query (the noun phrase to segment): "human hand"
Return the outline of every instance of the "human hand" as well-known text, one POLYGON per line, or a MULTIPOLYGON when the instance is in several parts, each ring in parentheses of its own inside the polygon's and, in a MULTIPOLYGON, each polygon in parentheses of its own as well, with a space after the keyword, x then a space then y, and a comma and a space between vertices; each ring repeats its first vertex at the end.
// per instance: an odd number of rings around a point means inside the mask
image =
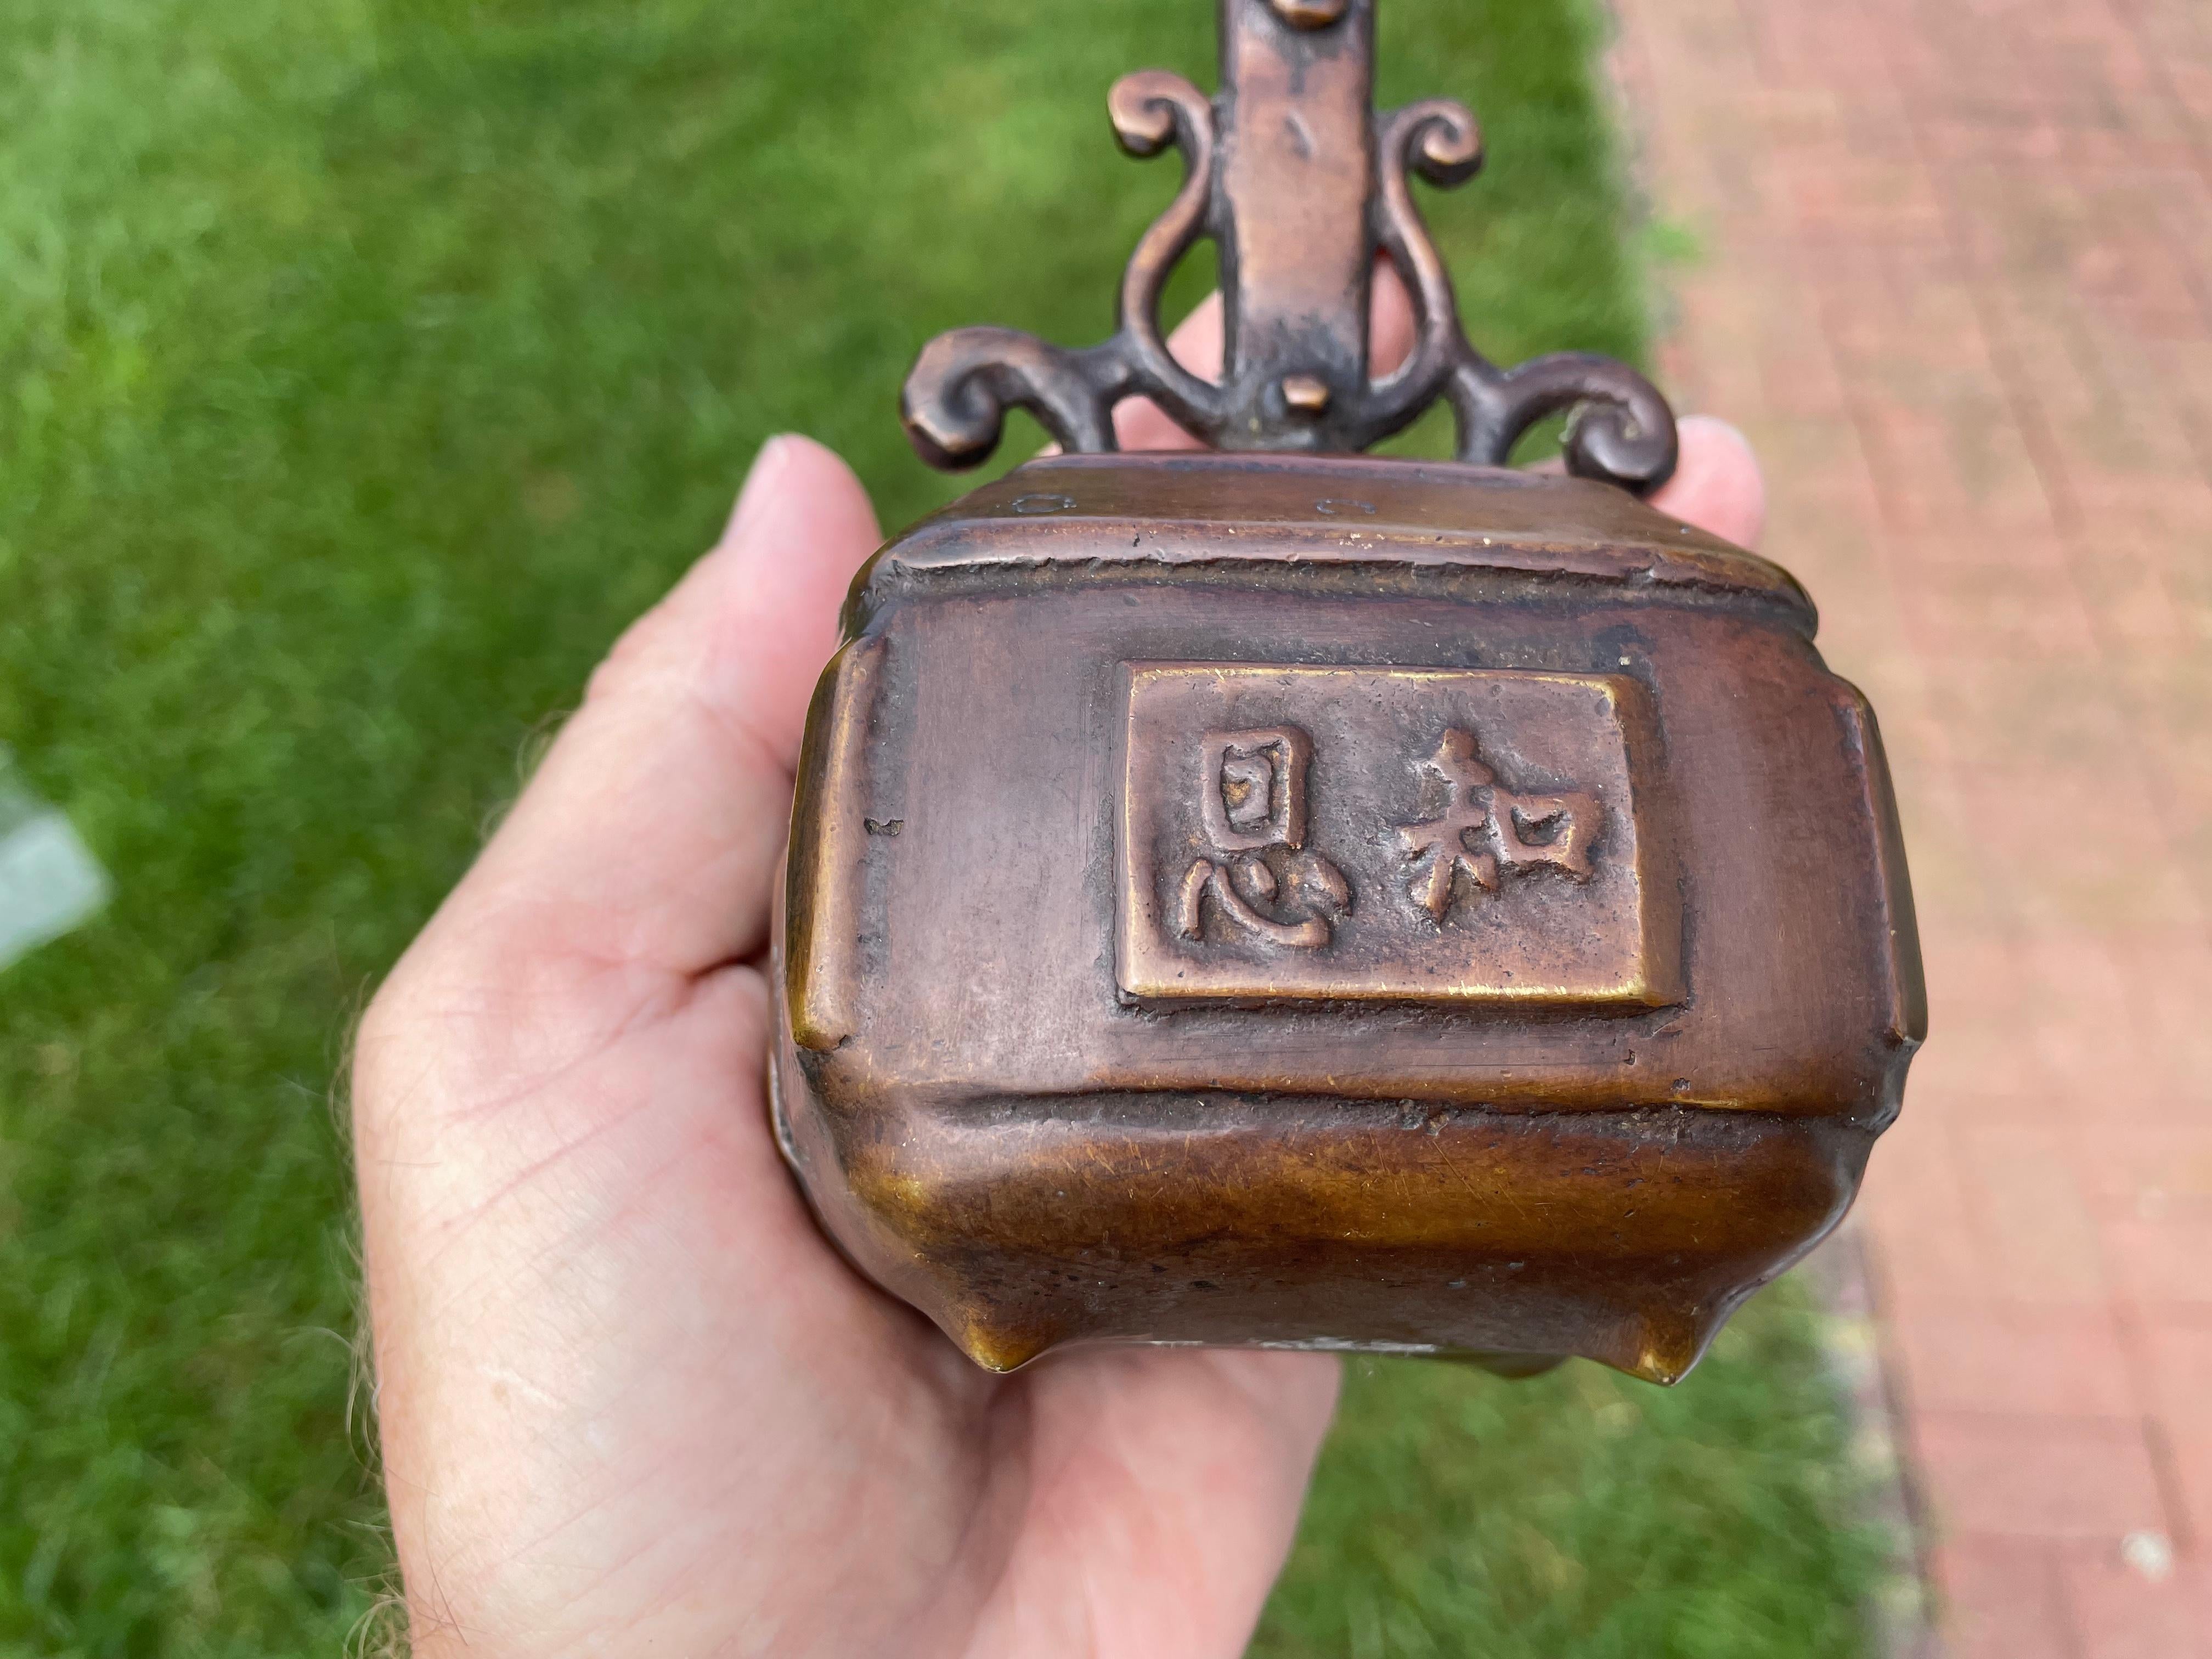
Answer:
MULTIPOLYGON (((835 645, 838 604, 879 533, 862 486, 830 451, 789 436, 763 448, 721 542, 619 643, 503 826, 378 994, 357 1042, 354 1114, 386 1477, 417 1655, 735 1654, 1221 1659, 1242 1650, 1284 1557, 1337 1386, 1337 1362, 1319 1354, 1175 1349, 1076 1350, 1006 1378, 977 1370, 923 1319, 859 1279, 823 1240, 774 1148, 763 1094, 770 991, 763 970, 769 905, 808 694, 835 645)), ((1657 504, 1741 542, 1757 536, 1761 501, 1756 465, 1731 428, 1690 421, 1680 471, 1657 504)), ((1126 447, 1164 447, 1181 437, 1154 409, 1127 405, 1119 422, 1126 447)), ((1202 372, 1218 358, 1218 312, 1206 310, 1178 334, 1177 351, 1202 372)), ((1403 292, 1378 284, 1376 361, 1404 349, 1403 292)))

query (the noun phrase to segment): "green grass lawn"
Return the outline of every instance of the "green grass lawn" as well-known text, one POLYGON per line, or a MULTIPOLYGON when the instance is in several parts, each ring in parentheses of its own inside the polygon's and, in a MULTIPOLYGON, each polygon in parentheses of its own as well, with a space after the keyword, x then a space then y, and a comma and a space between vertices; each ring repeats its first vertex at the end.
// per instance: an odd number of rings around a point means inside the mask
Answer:
MULTIPOLYGON (((32 786, 66 808, 116 879, 108 915, 0 975, 0 1655, 337 1654, 375 1600, 388 1560, 348 1352, 355 1321, 345 1157, 331 1094, 352 1011, 471 856, 533 745, 616 633, 714 534, 754 448, 778 429, 807 430, 852 457, 896 526, 952 492, 906 453, 893 402, 910 354, 944 325, 999 319, 1077 343, 1102 336, 1121 258, 1175 185, 1173 164, 1121 161, 1101 106, 1114 73, 1160 61, 1212 84, 1207 0, 767 4, 693 0, 9 0, 0 22, 0 728, 32 786)), ((1785 1295, 1755 1306, 1702 1371, 1670 1395, 1581 1366, 1515 1386, 1452 1365, 1358 1365, 1294 1563, 1259 1644, 1264 1655, 1823 1656, 1849 1653, 1873 1553, 1839 1521, 1839 1437, 1803 1311, 1785 1295)), ((1432 203, 1477 340, 1507 359, 1565 344, 1634 352, 1642 323, 1590 63, 1588 0, 1389 0, 1383 25, 1385 94, 1461 94, 1486 119, 1495 162, 1483 180, 1432 203)))

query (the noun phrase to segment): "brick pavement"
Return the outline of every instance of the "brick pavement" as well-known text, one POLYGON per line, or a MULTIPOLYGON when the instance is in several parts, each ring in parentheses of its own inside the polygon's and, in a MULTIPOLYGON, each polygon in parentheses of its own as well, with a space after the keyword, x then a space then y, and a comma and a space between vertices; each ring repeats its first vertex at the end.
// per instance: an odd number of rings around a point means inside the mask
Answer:
POLYGON ((1702 245, 1671 286, 1679 309, 1662 366, 1680 404, 1738 420, 1767 458, 1775 501, 1768 544, 1822 603, 1826 658, 1873 696, 1896 767, 1926 948, 1934 1037, 1917 1064, 1904 1119, 1875 1153, 1861 1212, 1892 1374, 1929 1528, 1948 1653, 1966 1659, 2212 1659, 2212 6, 2203 0, 1620 0, 1618 59, 1656 211, 1702 245))

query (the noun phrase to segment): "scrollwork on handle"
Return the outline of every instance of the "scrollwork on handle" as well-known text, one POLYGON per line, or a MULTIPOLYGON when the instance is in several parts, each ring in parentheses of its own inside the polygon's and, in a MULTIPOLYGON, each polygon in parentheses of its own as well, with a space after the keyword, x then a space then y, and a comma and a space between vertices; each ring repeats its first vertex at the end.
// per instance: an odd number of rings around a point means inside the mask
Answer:
POLYGON ((1146 396, 1200 439, 1224 447, 1356 452, 1405 428, 1441 396, 1455 413, 1460 461, 1500 465, 1524 432, 1544 417, 1566 410, 1568 471, 1647 494, 1670 477, 1677 456, 1674 416, 1656 388, 1624 364, 1586 353, 1556 353, 1501 371, 1466 341, 1449 276, 1411 194, 1411 173, 1447 188, 1474 176, 1484 157, 1480 128, 1463 105, 1431 99, 1376 117, 1366 105, 1374 0, 1301 7, 1279 0, 1222 0, 1225 87, 1212 101, 1181 76, 1154 70, 1123 76, 1108 103, 1121 147, 1140 158, 1176 147, 1185 161, 1182 187, 1134 250, 1121 283, 1116 334, 1096 347, 1068 350, 1015 330, 977 326, 942 334, 923 350, 907 381, 901 409, 914 446, 929 464, 951 470, 980 464, 997 446, 1006 408, 1026 408, 1069 453, 1115 450, 1112 409, 1126 397, 1146 396), (1343 339, 1363 336, 1345 313, 1366 303, 1366 276, 1318 280, 1284 255, 1285 239, 1255 234, 1251 217, 1299 216, 1340 253, 1358 252, 1343 239, 1364 176, 1364 247, 1388 257, 1412 295, 1416 336, 1407 360, 1381 379, 1345 367, 1343 339), (1159 328, 1158 299, 1170 272, 1197 241, 1211 235, 1224 247, 1228 337, 1236 342, 1238 310, 1269 297, 1275 324, 1254 349, 1267 355, 1232 364, 1237 385, 1200 378, 1172 358, 1159 328), (1303 200, 1294 182, 1311 176, 1319 194, 1303 200), (1283 295, 1302 296, 1286 327, 1283 295))
POLYGON ((1173 142, 1185 155, 1185 179, 1175 200, 1141 240, 1127 268, 1120 297, 1120 328, 1110 340, 1087 349, 1064 349, 1020 331, 985 325, 948 331, 928 343, 908 378, 902 401, 902 416, 918 453, 933 466, 952 471, 981 464, 995 449, 1006 408, 1026 408, 1066 452, 1099 453, 1116 448, 1111 419, 1112 406, 1134 392, 1152 397, 1176 418, 1195 428, 1204 426, 1212 386, 1174 361, 1159 331, 1158 295, 1176 264, 1207 228, 1214 131, 1212 107, 1191 82, 1168 71, 1149 70, 1126 75, 1113 88, 1108 102, 1117 137, 1126 152, 1141 158, 1158 155, 1173 142))
POLYGON ((1644 377, 1615 360, 1589 353, 1556 353, 1501 371, 1467 342, 1457 313, 1454 289, 1409 190, 1409 172, 1445 188, 1472 179, 1483 161, 1480 135, 1472 115, 1458 102, 1432 99, 1391 112, 1379 121, 1374 204, 1376 240, 1408 284, 1417 317, 1415 345, 1405 365, 1374 389, 1388 419, 1413 418, 1442 390, 1453 408, 1457 430, 1456 459, 1473 465, 1503 465, 1518 439, 1551 414, 1572 411, 1565 445, 1569 471, 1646 494, 1671 476, 1678 455, 1674 422, 1667 401, 1644 377))

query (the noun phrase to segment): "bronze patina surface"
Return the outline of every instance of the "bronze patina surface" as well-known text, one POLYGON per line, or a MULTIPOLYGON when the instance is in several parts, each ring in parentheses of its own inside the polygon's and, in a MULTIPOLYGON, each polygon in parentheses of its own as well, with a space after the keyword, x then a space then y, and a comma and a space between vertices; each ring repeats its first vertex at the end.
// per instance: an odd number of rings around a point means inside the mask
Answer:
POLYGON ((1117 983, 1137 1000, 1507 1001, 1571 1006, 1625 1001, 1657 1006, 1674 1000, 1674 904, 1654 878, 1650 800, 1633 787, 1626 728, 1649 726, 1641 685, 1620 675, 1405 667, 1125 663, 1127 717, 1118 832, 1117 983), (1507 777, 1538 780, 1533 790, 1508 788, 1507 777))
POLYGON ((1132 257, 1119 297, 1119 331, 1103 345, 1071 352, 1009 328, 966 328, 939 337, 924 350, 907 385, 902 410, 922 456, 942 467, 976 465, 995 447, 1006 406, 1030 409, 1068 452, 1097 453, 1115 448, 1109 411, 1125 396, 1145 395, 1217 449, 1356 452, 1406 427, 1441 396, 1453 407, 1462 461, 1499 465, 1526 428, 1552 413, 1577 411, 1565 446, 1574 471, 1648 491, 1670 474, 1676 457, 1673 419, 1656 390, 1622 364, 1585 353, 1559 352, 1500 371, 1464 339, 1451 283, 1413 204, 1408 173, 1448 186, 1474 177, 1483 158, 1480 131, 1467 108, 1449 100, 1426 100, 1377 115, 1370 110, 1374 0, 1325 5, 1288 0, 1220 0, 1222 91, 1211 101, 1182 77, 1157 70, 1126 76, 1109 94, 1109 113, 1122 148, 1143 157, 1177 146, 1186 162, 1184 186, 1132 257), (1177 260, 1207 236, 1218 248, 1224 304, 1224 372, 1218 383, 1186 370, 1168 353, 1157 312, 1161 292, 1177 260), (1368 296, 1376 252, 1385 253, 1413 293, 1417 340, 1405 364, 1377 380, 1368 365, 1368 296))
POLYGON ((1472 121, 1451 105, 1368 116, 1371 1, 1223 0, 1224 90, 1211 105, 1172 76, 1133 76, 1115 91, 1118 129, 1182 143, 1192 179, 1133 263, 1115 339, 1074 354, 1002 330, 962 331, 922 354, 907 406, 925 455, 979 459, 1009 403, 1034 407, 1073 451, 1019 468, 894 541, 860 574, 808 727, 785 893, 775 1097, 779 1137, 823 1224, 856 1264, 995 1369, 1081 1340, 1239 1343, 1596 1358, 1662 1382, 1684 1373, 1730 1310, 1842 1216, 1924 1026, 1909 894, 1880 739, 1863 697, 1820 664, 1810 601, 1784 570, 1637 501, 1673 465, 1674 426, 1656 393, 1625 368, 1571 356, 1500 373, 1465 346, 1401 170, 1474 155, 1472 121), (1565 477, 1335 454, 1401 426, 1438 395, 1460 414, 1462 456, 1494 461, 1529 420, 1579 398, 1565 477), (1169 364, 1151 311, 1167 267, 1201 230, 1221 240, 1231 346, 1218 386, 1169 364), (1421 325, 1414 360, 1379 382, 1364 362, 1366 285, 1378 248, 1408 275, 1421 325), (1108 410, 1141 391, 1224 449, 1291 453, 1112 454, 1108 410))

